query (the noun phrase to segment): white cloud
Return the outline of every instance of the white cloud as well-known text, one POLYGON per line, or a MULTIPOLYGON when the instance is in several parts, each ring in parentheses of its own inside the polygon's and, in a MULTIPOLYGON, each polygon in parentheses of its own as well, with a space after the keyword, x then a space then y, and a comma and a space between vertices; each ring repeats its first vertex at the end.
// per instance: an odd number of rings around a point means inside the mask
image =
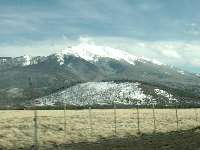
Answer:
POLYGON ((164 55, 171 58, 178 58, 178 59, 182 57, 178 54, 178 52, 174 50, 175 51, 169 50, 164 50, 162 51, 161 51, 163 55, 164 55))
POLYGON ((87 36, 80 36, 79 38, 79 42, 82 43, 89 43, 93 44, 94 43, 93 39, 87 36))
POLYGON ((195 59, 191 60, 191 64, 195 66, 200 67, 200 57, 199 59, 195 59))

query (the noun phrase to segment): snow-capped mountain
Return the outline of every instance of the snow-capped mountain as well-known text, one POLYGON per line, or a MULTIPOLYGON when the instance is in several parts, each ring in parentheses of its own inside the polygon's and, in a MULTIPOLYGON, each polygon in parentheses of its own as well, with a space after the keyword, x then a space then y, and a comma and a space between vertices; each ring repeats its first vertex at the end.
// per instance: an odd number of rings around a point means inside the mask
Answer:
POLYGON ((77 57, 79 57, 87 61, 94 62, 96 62, 100 60, 98 59, 105 58, 109 58, 114 59, 118 61, 124 61, 133 65, 135 65, 135 62, 138 61, 143 63, 150 62, 159 65, 164 65, 164 64, 156 60, 151 60, 144 57, 138 57, 133 55, 133 54, 114 48, 103 46, 99 46, 92 43, 88 44, 89 43, 80 43, 79 45, 70 47, 64 50, 62 50, 60 51, 62 52, 54 54, 57 56, 58 60, 59 63, 60 61, 60 65, 63 65, 64 63, 64 56, 67 55, 71 55, 77 57))
MULTIPOLYGON (((164 64, 154 59, 150 59, 143 57, 138 57, 134 55, 123 50, 121 50, 114 48, 103 46, 99 46, 92 43, 81 43, 79 44, 71 47, 65 48, 67 49, 62 50, 58 53, 52 54, 57 58, 57 62, 61 65, 64 65, 65 61, 65 57, 70 56, 72 56, 80 58, 91 63, 93 63, 97 62, 103 58, 107 58, 112 59, 114 60, 128 63, 134 66, 136 62, 145 63, 152 63, 156 65, 164 65, 164 64)), ((6 67, 27 66, 37 64, 46 60, 49 57, 43 57, 37 56, 39 57, 35 57, 28 55, 24 55, 24 56, 13 58, 8 57, 4 57, 0 58, 0 69, 6 66, 6 67)))
POLYGON ((161 63, 157 61, 141 57, 137 57, 124 51, 118 49, 102 46, 98 46, 94 44, 82 43, 78 45, 70 47, 61 51, 60 53, 56 53, 48 56, 39 56, 35 57, 27 55, 15 58, 7 57, 0 57, 0 104, 7 104, 7 100, 11 101, 14 103, 21 103, 25 101, 29 101, 31 99, 51 94, 59 90, 67 88, 78 83, 97 82, 107 81, 108 82, 115 80, 116 81, 133 81, 144 82, 152 85, 156 85, 158 88, 164 86, 180 93, 185 97, 196 100, 200 98, 200 78, 196 75, 161 63), (32 79, 31 84, 30 83, 30 78, 32 79))

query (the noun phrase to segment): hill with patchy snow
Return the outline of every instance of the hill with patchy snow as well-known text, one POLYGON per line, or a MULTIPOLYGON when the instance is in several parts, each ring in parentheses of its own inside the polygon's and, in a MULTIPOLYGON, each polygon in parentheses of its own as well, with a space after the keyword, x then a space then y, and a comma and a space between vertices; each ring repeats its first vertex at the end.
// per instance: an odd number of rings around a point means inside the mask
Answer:
MULTIPOLYGON (((193 102, 193 99, 187 99, 179 93, 172 91, 163 87, 159 87, 145 83, 135 82, 131 82, 113 81, 111 82, 89 82, 76 85, 66 89, 35 100, 34 102, 36 106, 54 106, 61 105, 65 104, 69 106, 83 106, 81 107, 88 106, 98 107, 113 106, 113 104, 120 106, 135 106, 139 105, 144 106, 150 106, 153 104, 159 106, 170 106, 181 105, 183 106, 193 102)), ((195 101, 195 105, 200 105, 200 101, 195 101)))

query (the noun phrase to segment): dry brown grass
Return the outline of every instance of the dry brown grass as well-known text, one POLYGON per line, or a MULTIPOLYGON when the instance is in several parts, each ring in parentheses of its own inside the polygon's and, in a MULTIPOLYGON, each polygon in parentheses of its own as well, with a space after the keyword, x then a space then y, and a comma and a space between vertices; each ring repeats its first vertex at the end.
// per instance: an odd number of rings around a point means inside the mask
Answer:
MULTIPOLYGON (((92 111, 92 123, 90 127, 89 114, 89 110, 67 110, 66 113, 67 127, 66 136, 65 138, 64 125, 64 111, 58 110, 42 110, 38 111, 38 131, 40 146, 45 145, 57 144, 66 143, 86 141, 94 141, 101 138, 106 138, 114 136, 114 111, 111 109, 96 109, 92 111)), ((33 123, 34 112, 30 110, 31 111, 26 111, 22 110, 16 111, 8 110, 10 111, 0 111, 0 148, 4 149, 29 147, 33 145, 34 133, 34 121, 33 123)), ((129 135, 137 135, 137 113, 136 109, 117 109, 117 136, 123 137, 129 135)), ((155 109, 156 123, 156 132, 167 132, 176 130, 176 115, 175 109, 155 109)), ((189 129, 200 125, 200 109, 178 109, 179 125, 179 129, 189 129)), ((152 109, 140 109, 140 128, 141 132, 146 133, 152 133, 154 129, 152 109)))

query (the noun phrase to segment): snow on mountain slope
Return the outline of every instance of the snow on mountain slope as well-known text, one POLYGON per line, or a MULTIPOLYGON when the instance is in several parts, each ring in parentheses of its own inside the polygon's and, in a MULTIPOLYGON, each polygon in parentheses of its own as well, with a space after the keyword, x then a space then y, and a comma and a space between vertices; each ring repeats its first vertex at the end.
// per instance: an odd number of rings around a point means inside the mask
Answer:
POLYGON ((56 53, 55 55, 57 58, 57 60, 61 66, 62 65, 64 64, 64 55, 61 53, 56 53))
POLYGON ((23 57, 24 59, 23 66, 27 66, 31 64, 31 56, 27 55, 24 55, 23 57))
POLYGON ((83 42, 78 45, 70 47, 66 48, 68 49, 63 50, 59 53, 56 54, 57 58, 58 58, 58 62, 62 62, 59 64, 63 65, 62 61, 64 57, 64 55, 73 55, 77 57, 80 57, 86 60, 92 62, 90 61, 95 62, 99 60, 99 58, 109 58, 130 63, 130 64, 135 65, 135 62, 138 61, 143 63, 150 62, 159 65, 164 65, 164 64, 156 60, 151 60, 143 57, 139 57, 135 56, 134 55, 119 49, 104 46, 100 46, 93 44, 95 43, 87 43, 83 42))
POLYGON ((182 70, 178 70, 178 74, 179 73, 183 75, 185 75, 185 72, 182 70))
POLYGON ((99 57, 105 57, 114 59, 119 60, 123 60, 129 62, 129 63, 134 65, 134 63, 137 58, 137 57, 128 53, 121 51, 120 50, 108 47, 93 45, 95 44, 82 43, 78 44, 80 45, 74 46, 68 49, 63 51, 63 53, 67 54, 71 54, 82 58, 89 61, 97 61, 99 57))
POLYGON ((8 67, 12 68, 13 67, 24 67, 35 64, 39 64, 38 63, 43 61, 46 60, 45 57, 40 56, 36 56, 36 57, 28 55, 23 55, 25 56, 15 57, 16 58, 8 57, 4 57, 0 58, 0 66, 4 66, 4 68, 8 67))
POLYGON ((27 66, 32 64, 32 59, 35 58, 30 56, 30 55, 23 55, 25 56, 17 57, 13 59, 12 60, 13 65, 16 65, 27 66))
POLYGON ((144 93, 140 83, 136 82, 135 83, 125 82, 121 83, 109 82, 86 82, 88 83, 84 83, 76 85, 60 92, 49 95, 35 100, 36 104, 40 106, 51 105, 56 105, 56 103, 63 103, 63 102, 69 105, 81 106, 92 105, 111 105, 114 103, 122 105, 148 105, 153 103, 157 103, 154 98, 153 95, 155 95, 155 93, 158 97, 160 96, 169 102, 169 104, 176 100, 173 96, 173 95, 163 90, 157 89, 156 88, 153 94, 148 94, 148 95, 144 93))
POLYGON ((196 73, 198 74, 194 74, 198 77, 200 77, 200 74, 196 73))

